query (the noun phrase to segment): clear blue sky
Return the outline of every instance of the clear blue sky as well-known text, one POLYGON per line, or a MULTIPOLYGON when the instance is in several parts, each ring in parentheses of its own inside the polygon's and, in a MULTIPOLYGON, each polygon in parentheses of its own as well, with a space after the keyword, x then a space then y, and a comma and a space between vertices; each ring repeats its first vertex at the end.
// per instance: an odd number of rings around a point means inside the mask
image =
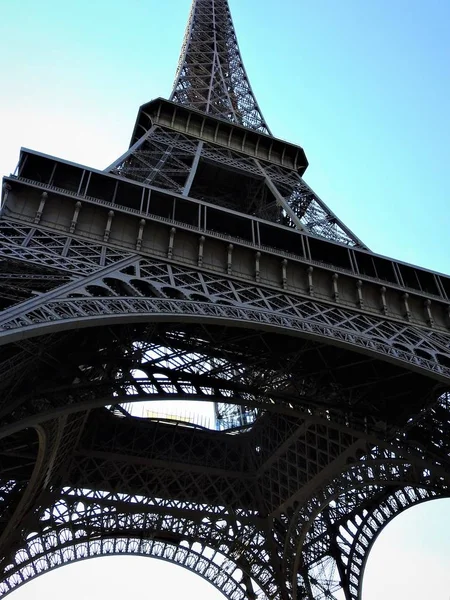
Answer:
MULTIPOLYGON (((310 163, 304 179, 373 251, 449 273, 450 119, 450 2, 446 0, 314 0, 229 0, 247 72, 263 112, 274 134, 304 146, 310 163)), ((50 0, 13 2, 2 1, 0 29, 0 174, 13 171, 21 145, 102 169, 122 153, 128 144, 138 106, 154 97, 169 96, 189 8, 189 0, 131 0, 127 2, 96 0, 63 3, 50 0)), ((404 515, 406 526, 383 546, 379 541, 381 561, 372 579, 370 562, 364 600, 433 598, 449 600, 450 576, 440 561, 450 555, 449 543, 424 541, 414 550, 416 517, 426 523, 418 508, 404 515), (403 590, 396 590, 392 578, 400 578, 400 567, 394 571, 388 549, 408 562, 415 551, 421 563, 403 583, 403 590), (424 566, 432 564, 446 581, 431 583, 424 566), (375 588, 389 582, 390 591, 375 588), (419 584, 428 577, 428 589, 419 584)), ((450 538, 450 526, 446 517, 448 509, 424 505, 440 538, 450 538)), ((148 560, 144 572, 148 587, 160 565, 148 560)), ((13 600, 39 597, 30 583, 13 600)), ((93 578, 101 560, 84 566, 93 578)), ((67 588, 74 589, 67 568, 67 588)), ((87 598, 85 591, 73 596, 87 598)))

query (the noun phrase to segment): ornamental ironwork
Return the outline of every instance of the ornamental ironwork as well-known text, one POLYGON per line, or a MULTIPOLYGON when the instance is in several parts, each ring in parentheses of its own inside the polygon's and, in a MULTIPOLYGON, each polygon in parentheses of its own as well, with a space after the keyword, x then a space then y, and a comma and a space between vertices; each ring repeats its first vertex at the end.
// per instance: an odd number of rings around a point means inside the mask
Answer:
POLYGON ((129 149, 103 172, 23 149, 16 174, 4 178, 0 234, 0 595, 4 595, 38 574, 77 560, 111 554, 135 554, 167 560, 198 573, 231 600, 315 600, 335 598, 340 589, 348 600, 361 600, 362 577, 368 554, 380 531, 400 512, 423 501, 450 496, 450 277, 372 253, 302 179, 308 164, 303 148, 273 137, 255 98, 242 62, 227 0, 193 0, 171 99, 156 99, 140 107, 129 149), (197 401, 214 407, 214 423, 151 410, 153 400, 197 401), (138 417, 133 408, 141 401, 148 408, 138 417))

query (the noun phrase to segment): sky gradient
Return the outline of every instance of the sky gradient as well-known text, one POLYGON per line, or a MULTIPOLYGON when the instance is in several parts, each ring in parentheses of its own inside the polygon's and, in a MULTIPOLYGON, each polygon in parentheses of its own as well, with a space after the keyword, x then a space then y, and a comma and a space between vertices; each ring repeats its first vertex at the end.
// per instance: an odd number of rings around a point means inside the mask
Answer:
MULTIPOLYGON (((450 72, 450 3, 445 0, 378 0, 372 3, 361 0, 294 0, 229 0, 247 73, 261 108, 273 134, 303 146, 311 164, 304 178, 330 207, 373 251, 442 272, 449 272, 450 113, 449 108, 450 72)), ((127 148, 138 107, 153 98, 170 94, 189 8, 189 0, 131 0, 125 4, 116 0, 79 0, 75 3, 24 0, 20 3, 2 1, 0 29, 0 70, 2 74, 0 101, 0 175, 13 171, 22 146, 98 168, 105 168, 127 148)), ((448 600, 450 593, 448 562, 450 551, 449 501, 435 502, 408 511, 389 526, 376 544, 367 569, 363 600, 421 600, 425 597, 448 600)), ((61 598, 61 585, 67 598, 90 599, 85 582, 104 581, 98 560, 63 569, 28 585, 11 596, 12 600, 28 600, 43 596, 32 587, 45 584, 47 600, 61 598), (76 582, 85 588, 76 592, 76 582)), ((149 596, 159 588, 155 577, 163 570, 159 562, 120 558, 111 570, 110 591, 93 597, 123 598, 129 588, 131 561, 143 578, 132 597, 149 596)), ((214 599, 214 592, 196 591, 195 582, 192 597, 214 599)), ((181 583, 188 599, 188 583, 181 583)))

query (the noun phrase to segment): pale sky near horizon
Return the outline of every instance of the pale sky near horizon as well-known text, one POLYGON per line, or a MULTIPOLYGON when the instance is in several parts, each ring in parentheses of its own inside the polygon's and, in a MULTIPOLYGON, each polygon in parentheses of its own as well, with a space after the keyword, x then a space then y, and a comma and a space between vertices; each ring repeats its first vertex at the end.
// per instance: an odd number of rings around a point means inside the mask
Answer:
MULTIPOLYGON (((446 0, 378 0, 374 3, 361 0, 265 0, 229 0, 247 73, 264 115, 275 135, 303 146, 311 164, 304 177, 326 203, 373 251, 443 272, 449 272, 450 116, 448 105, 450 86, 450 2, 446 0)), ((76 4, 51 0, 10 2, 0 0, 0 70, 2 77, 0 100, 0 175, 13 172, 21 146, 103 169, 128 147, 138 106, 154 97, 169 97, 190 4, 189 0, 130 0, 125 4, 116 0, 79 0, 76 4)), ((434 501, 407 511, 386 528, 376 543, 367 567, 363 600, 450 600, 450 500, 434 501)), ((152 560, 121 557, 88 561, 42 576, 11 595, 11 600, 60 599, 63 593, 67 600, 150 596, 156 593, 165 598, 222 598, 210 585, 181 569, 152 560), (181 587, 177 592, 166 587, 178 582, 181 587)))

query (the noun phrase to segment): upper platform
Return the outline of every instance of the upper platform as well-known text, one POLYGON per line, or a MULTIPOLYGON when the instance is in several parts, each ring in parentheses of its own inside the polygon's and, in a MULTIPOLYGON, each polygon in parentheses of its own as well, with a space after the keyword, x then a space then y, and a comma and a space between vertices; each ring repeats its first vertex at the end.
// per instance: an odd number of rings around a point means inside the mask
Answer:
POLYGON ((269 135, 211 115, 184 105, 169 101, 162 98, 158 98, 141 106, 138 113, 130 144, 130 148, 139 143, 142 137, 155 125, 163 126, 206 142, 215 144, 242 153, 259 160, 267 161, 276 165, 296 171, 299 175, 303 175, 308 165, 305 152, 302 147, 287 142, 269 135))

